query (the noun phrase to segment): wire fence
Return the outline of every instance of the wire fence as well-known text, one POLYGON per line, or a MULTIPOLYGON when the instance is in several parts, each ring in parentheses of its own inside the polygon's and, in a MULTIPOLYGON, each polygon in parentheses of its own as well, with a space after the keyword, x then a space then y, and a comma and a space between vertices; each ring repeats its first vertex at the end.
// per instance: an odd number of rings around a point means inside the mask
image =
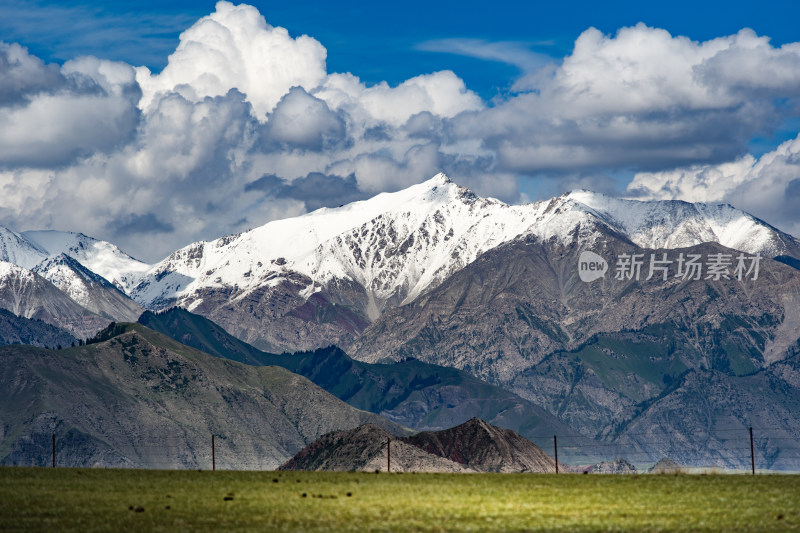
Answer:
MULTIPOLYGON (((723 429, 705 432, 699 431, 689 438, 684 435, 659 435, 652 433, 628 433, 613 441, 594 441, 580 435, 533 435, 528 438, 549 455, 558 459, 559 472, 621 473, 648 472, 655 464, 663 471, 706 471, 710 469, 756 473, 779 472, 800 472, 800 439, 788 433, 786 428, 755 427, 723 429)), ((288 440, 284 442, 272 435, 241 434, 237 435, 193 433, 160 437, 139 437, 99 440, 76 431, 62 433, 38 433, 19 438, 3 461, 5 465, 64 467, 93 467, 222 470, 274 470, 309 443, 288 440)))

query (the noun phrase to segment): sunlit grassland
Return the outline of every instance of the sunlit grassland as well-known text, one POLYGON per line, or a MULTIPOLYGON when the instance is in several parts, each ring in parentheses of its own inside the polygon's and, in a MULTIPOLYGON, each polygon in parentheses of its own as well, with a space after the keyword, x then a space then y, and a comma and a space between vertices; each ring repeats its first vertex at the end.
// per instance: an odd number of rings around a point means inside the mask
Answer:
POLYGON ((585 531, 759 531, 800 529, 800 475, 644 475, 406 474, 168 471, 83 469, 0 468, 0 531, 108 531, 143 530, 153 531, 254 530, 325 531, 538 531, 564 530, 585 531))

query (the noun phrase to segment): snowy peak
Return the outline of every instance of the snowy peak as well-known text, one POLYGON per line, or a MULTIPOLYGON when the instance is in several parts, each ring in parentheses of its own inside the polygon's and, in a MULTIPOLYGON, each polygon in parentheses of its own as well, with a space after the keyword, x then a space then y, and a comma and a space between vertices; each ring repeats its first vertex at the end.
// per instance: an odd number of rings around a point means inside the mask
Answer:
POLYGON ((233 287, 241 293, 268 285, 276 285, 289 276, 300 274, 310 280, 303 294, 308 297, 334 279, 354 282, 366 289, 370 316, 377 316, 388 300, 398 304, 419 294, 432 283, 437 283, 458 268, 462 268, 487 249, 517 236, 529 225, 517 208, 492 199, 482 199, 440 173, 430 180, 397 192, 380 194, 370 199, 335 208, 324 208, 299 217, 271 222, 254 230, 209 242, 198 242, 179 250, 156 266, 133 291, 134 298, 147 306, 178 303, 190 306, 191 293, 210 287, 233 287))
POLYGON ((23 236, 4 227, 0 226, 0 261, 5 261, 30 269, 47 257, 48 253, 23 236))
POLYGON ((80 305, 92 312, 112 320, 121 321, 135 321, 144 310, 139 305, 129 298, 110 282, 101 276, 89 270, 76 260, 63 253, 57 256, 49 258, 35 267, 33 271, 49 281, 58 289, 80 305))
POLYGON ((30 243, 50 257, 54 257, 63 254, 73 258, 90 271, 103 277, 124 291, 128 291, 136 278, 151 267, 135 259, 124 253, 116 246, 108 242, 92 238, 80 233, 47 230, 22 232, 22 236, 30 243))
POLYGON ((32 270, 52 283, 63 292, 82 305, 86 306, 88 295, 88 290, 91 285, 98 285, 107 289, 115 288, 112 284, 100 276, 90 271, 70 256, 63 253, 53 257, 47 258, 32 269, 32 270))
POLYGON ((726 204, 689 203, 682 201, 645 201, 615 198, 584 190, 569 192, 564 198, 583 206, 616 231, 625 235, 637 245, 646 248, 673 248, 686 247, 708 242, 716 242, 730 248, 753 254, 758 253, 766 257, 796 254, 798 249, 798 243, 792 236, 782 233, 766 223, 745 212, 726 204))

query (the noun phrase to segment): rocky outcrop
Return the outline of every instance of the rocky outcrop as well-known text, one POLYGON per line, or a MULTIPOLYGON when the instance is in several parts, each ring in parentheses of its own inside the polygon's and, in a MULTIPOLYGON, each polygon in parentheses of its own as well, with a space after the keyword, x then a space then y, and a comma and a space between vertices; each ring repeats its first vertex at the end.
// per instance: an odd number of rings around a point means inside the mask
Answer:
POLYGON ((348 431, 333 432, 325 435, 304 449, 279 468, 283 470, 398 472, 475 472, 471 468, 427 452, 402 440, 375 425, 368 424, 348 431))
POLYGON ((540 448, 515 432, 491 425, 476 417, 458 426, 445 430, 430 432, 422 432, 403 440, 408 443, 437 456, 443 457, 481 472, 522 472, 545 473, 555 472, 555 461, 540 448))
POLYGON ((280 468, 290 470, 377 471, 408 472, 531 472, 536 473, 555 472, 554 460, 532 443, 512 431, 492 426, 477 418, 456 427, 436 432, 424 432, 408 437, 397 439, 384 430, 373 425, 366 425, 350 431, 335 432, 324 436, 300 452, 280 468), (387 446, 391 446, 391 452, 387 452, 387 446))

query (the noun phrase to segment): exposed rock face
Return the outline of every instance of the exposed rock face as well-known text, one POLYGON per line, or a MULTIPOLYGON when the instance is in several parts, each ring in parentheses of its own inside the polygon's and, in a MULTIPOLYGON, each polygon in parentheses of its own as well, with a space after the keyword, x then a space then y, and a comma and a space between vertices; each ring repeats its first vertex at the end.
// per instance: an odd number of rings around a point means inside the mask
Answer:
POLYGON ((601 474, 633 474, 637 473, 636 467, 623 458, 615 459, 617 460, 601 462, 590 466, 590 467, 583 469, 583 472, 601 474))
MULTIPOLYGON (((577 267, 582 250, 577 243, 567 247, 528 237, 492 250, 414 302, 384 313, 349 349, 355 359, 367 361, 411 357, 437 364, 464 369, 495 383, 507 384, 550 354, 565 350, 574 350, 598 334, 637 331, 653 326, 666 325, 681 334, 678 345, 688 353, 678 355, 687 367, 712 366, 713 353, 732 336, 753 354, 747 354, 753 369, 764 367, 766 363, 785 357, 786 339, 800 339, 800 325, 789 318, 800 312, 800 272, 779 262, 761 259, 758 279, 691 279, 676 278, 677 264, 673 264, 665 281, 659 273, 649 281, 646 261, 639 279, 616 279, 613 270, 592 284, 580 281, 577 267)), ((734 257, 738 252, 710 243, 678 251, 640 249, 609 233, 596 250, 612 267, 620 257, 636 253, 644 258, 696 254, 704 258, 718 254, 734 257)))
MULTIPOLYGON (((545 408, 583 434, 611 440, 625 430, 655 400, 681 386, 686 372, 712 370, 731 379, 762 371, 787 358, 800 337, 800 272, 776 261, 762 259, 758 279, 676 279, 674 265, 666 281, 659 277, 617 280, 611 271, 601 280, 586 284, 578 278, 579 247, 561 247, 529 238, 494 249, 414 302, 385 313, 351 347, 354 358, 368 361, 413 357, 430 363, 460 368, 504 387, 545 408)), ((598 251, 612 266, 621 254, 695 254, 706 257, 718 254, 736 256, 737 252, 710 243, 678 251, 641 250, 609 234, 598 251)), ((704 419, 700 417, 681 428, 670 422, 671 440, 692 442, 691 452, 697 461, 702 445, 696 430, 704 419)), ((766 406, 793 405, 796 389, 787 385, 775 386, 766 406)), ((748 380, 733 380, 738 395, 758 395, 748 380)), ((775 439, 790 431, 792 417, 775 421, 775 439)), ((734 405, 722 392, 714 397, 723 411, 734 405)), ((670 451, 656 445, 648 460, 656 460, 670 451)), ((714 461, 733 461, 737 452, 731 448, 714 461)), ((697 384, 698 398, 716 389, 697 384)), ((653 429, 664 422, 650 417, 653 429)), ((755 415, 751 408, 739 420, 755 415)), ((759 403, 744 403, 753 408, 759 403)))
POLYGON ((34 271, 47 279, 73 300, 92 312, 105 318, 116 321, 129 322, 136 321, 144 309, 121 291, 117 287, 101 276, 90 271, 73 258, 65 254, 61 254, 55 257, 46 259, 35 267, 34 271))
POLYGON ((105 327, 111 321, 88 310, 77 303, 44 278, 31 271, 0 260, 0 307, 24 318, 37 319, 68 331, 77 338, 85 338, 92 337, 99 330, 105 327))
POLYGON ((351 428, 370 422, 401 432, 402 428, 375 415, 348 406, 304 378, 277 367, 254 367, 216 358, 180 344, 139 325, 116 324, 109 340, 62 350, 48 350, 26 346, 0 347, 0 463, 8 465, 49 465, 51 454, 51 434, 57 434, 57 464, 64 466, 90 466, 168 468, 211 468, 211 434, 216 435, 216 463, 219 468, 254 469, 274 469, 322 434, 335 430, 351 428))
POLYGON ((380 427, 369 424, 347 431, 328 433, 304 449, 279 468, 283 470, 365 471, 400 472, 474 472, 470 468, 424 451, 397 438, 380 427))
POLYGON ((432 432, 423 432, 403 440, 437 456, 443 457, 481 472, 523 472, 546 473, 555 472, 555 461, 540 448, 513 431, 493 426, 477 418, 474 418, 454 428, 432 432))

